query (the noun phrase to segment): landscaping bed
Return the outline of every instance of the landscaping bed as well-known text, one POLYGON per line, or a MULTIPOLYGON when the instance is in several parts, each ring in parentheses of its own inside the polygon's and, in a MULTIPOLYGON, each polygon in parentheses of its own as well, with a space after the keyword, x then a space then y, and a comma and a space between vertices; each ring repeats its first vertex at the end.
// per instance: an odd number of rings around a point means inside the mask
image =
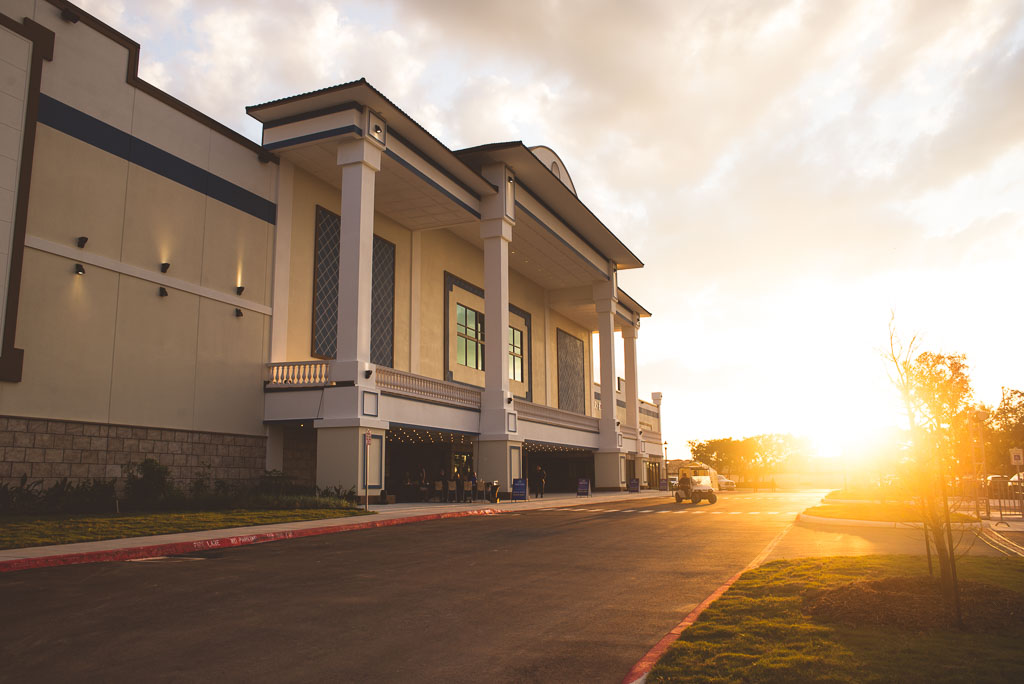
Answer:
MULTIPOLYGON (((806 509, 803 514, 808 516, 865 521, 906 523, 920 523, 922 519, 920 507, 907 503, 884 503, 857 502, 849 503, 823 504, 806 509)), ((950 521, 954 523, 967 523, 978 522, 975 517, 961 513, 950 513, 950 521)))
POLYGON ((347 517, 365 514, 361 510, 350 508, 309 508, 286 510, 231 510, 174 512, 168 511, 121 514, 10 515, 0 516, 0 549, 7 549, 123 538, 300 521, 347 517))
POLYGON ((1024 681, 1024 662, 1018 648, 1024 636, 1024 560, 968 556, 958 560, 966 630, 955 629, 942 607, 934 580, 929 577, 926 559, 916 556, 865 556, 776 561, 744 574, 663 656, 649 675, 647 682, 891 682, 1024 681))

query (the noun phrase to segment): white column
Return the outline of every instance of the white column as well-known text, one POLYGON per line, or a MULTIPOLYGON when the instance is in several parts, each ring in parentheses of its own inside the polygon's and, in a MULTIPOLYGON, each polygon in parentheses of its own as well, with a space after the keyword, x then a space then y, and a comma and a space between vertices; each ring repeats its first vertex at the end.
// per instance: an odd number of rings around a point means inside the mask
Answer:
POLYGON ((273 311, 271 323, 272 329, 270 361, 275 362, 285 362, 289 360, 287 352, 291 243, 294 179, 294 165, 286 159, 281 159, 278 174, 277 201, 277 213, 275 231, 273 286, 273 311))
POLYGON ((421 267, 422 235, 421 231, 412 231, 411 240, 410 260, 411 264, 410 283, 410 333, 409 372, 419 375, 421 360, 420 331, 421 319, 420 315, 421 299, 421 280, 422 276, 421 267))
POLYGON ((616 301, 614 279, 608 282, 595 285, 595 306, 598 322, 600 365, 601 413, 599 420, 600 434, 600 451, 605 452, 618 451, 618 433, 616 425, 616 378, 614 336, 614 321, 616 301))
MULTIPOLYGON (((622 335, 624 348, 625 398, 626 407, 625 416, 625 424, 639 430, 639 406, 636 344, 638 329, 635 324, 631 326, 623 326, 622 335)), ((640 451, 638 439, 637 451, 640 451)))
POLYGON ((373 225, 375 176, 381 164, 381 148, 366 138, 342 142, 338 145, 337 160, 342 172, 338 319, 337 326, 337 361, 332 365, 331 380, 356 381, 369 366, 370 354, 373 225))

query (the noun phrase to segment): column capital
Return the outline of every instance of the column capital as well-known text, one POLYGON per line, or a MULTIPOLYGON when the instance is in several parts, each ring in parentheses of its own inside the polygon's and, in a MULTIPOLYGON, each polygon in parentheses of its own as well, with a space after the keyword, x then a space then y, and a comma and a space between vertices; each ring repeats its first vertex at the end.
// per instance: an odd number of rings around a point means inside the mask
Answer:
POLYGON ((481 221, 480 226, 480 238, 484 240, 491 238, 500 238, 507 242, 511 242, 513 226, 512 223, 505 219, 489 219, 481 221))
POLYGON ((347 166, 355 164, 363 164, 375 172, 379 171, 381 167, 381 146, 365 138, 346 140, 339 143, 337 149, 337 166, 347 166))
POLYGON ((628 326, 623 325, 621 329, 621 334, 624 339, 637 339, 638 335, 638 326, 634 325, 628 326))

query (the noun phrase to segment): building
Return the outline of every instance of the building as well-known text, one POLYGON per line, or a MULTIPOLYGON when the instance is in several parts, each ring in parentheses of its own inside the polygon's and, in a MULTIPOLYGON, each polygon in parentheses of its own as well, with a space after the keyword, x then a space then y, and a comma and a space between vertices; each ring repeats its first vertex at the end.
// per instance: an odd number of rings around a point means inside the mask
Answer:
POLYGON ((138 78, 139 45, 64 0, 0 0, 4 201, 0 236, 0 300, 3 304, 0 368, 0 480, 120 477, 124 464, 152 457, 168 464, 176 479, 252 480, 269 468, 304 483, 398 493, 422 471, 472 469, 506 489, 529 468, 544 466, 552 488, 571 488, 583 476, 602 489, 623 489, 631 477, 653 487, 663 471, 659 407, 638 398, 636 338, 645 309, 617 286, 617 273, 643 264, 577 197, 570 175, 554 150, 515 142, 451 151, 364 80, 248 107, 263 126, 263 144, 256 144, 138 78), (622 379, 615 371, 615 332, 621 332, 625 362, 622 379), (594 352, 600 358, 600 384, 592 385, 594 352), (614 387, 615 401, 601 401, 603 387, 614 387))

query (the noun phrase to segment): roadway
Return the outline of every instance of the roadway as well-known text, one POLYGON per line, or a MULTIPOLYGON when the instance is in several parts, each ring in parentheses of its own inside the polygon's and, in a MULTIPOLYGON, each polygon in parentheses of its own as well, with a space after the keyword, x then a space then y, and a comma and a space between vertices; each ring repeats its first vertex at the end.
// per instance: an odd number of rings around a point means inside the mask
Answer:
POLYGON ((921 553, 920 533, 896 530, 792 526, 797 513, 820 499, 821 492, 724 493, 716 505, 678 505, 668 498, 652 498, 431 522, 321 536, 167 559, 48 568, 0 575, 0 633, 1 681, 339 681, 407 682, 414 681, 619 682, 634 663, 716 587, 743 569, 783 532, 771 558, 858 553, 921 553))

